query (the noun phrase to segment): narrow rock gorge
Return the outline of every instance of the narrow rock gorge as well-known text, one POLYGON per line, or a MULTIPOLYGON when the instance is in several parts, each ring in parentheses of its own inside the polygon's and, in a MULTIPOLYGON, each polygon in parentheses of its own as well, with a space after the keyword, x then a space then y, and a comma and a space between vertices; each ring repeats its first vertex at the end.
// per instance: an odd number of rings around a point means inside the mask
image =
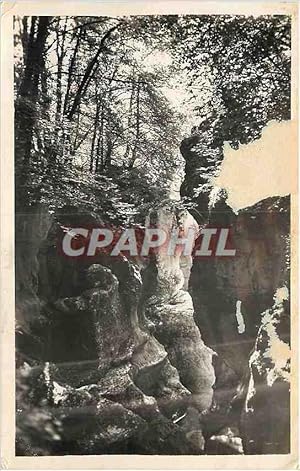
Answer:
POLYGON ((290 452, 290 263, 290 196, 294 191, 288 177, 293 173, 293 135, 291 95, 291 27, 294 13, 288 14, 290 6, 285 4, 283 14, 253 15, 248 4, 250 14, 214 14, 180 13, 162 4, 156 13, 131 14, 129 10, 118 17, 113 5, 93 16, 11 16, 14 29, 15 165, 16 455, 20 456, 105 455, 245 455, 286 454, 290 452), (254 188, 260 196, 236 207, 232 202, 238 191, 218 179, 225 168, 237 183, 242 175, 244 188, 254 188), (156 227, 165 238, 160 244, 144 235, 156 227), (227 158, 229 154, 238 156, 239 168, 227 158), (146 242, 152 244, 150 251, 142 252, 146 242))
MULTIPOLYGON (((55 248, 61 231, 73 222, 79 224, 96 222, 91 215, 74 208, 65 208, 50 220, 46 207, 38 207, 34 216, 39 236, 26 255, 22 249, 17 270, 25 285, 17 285, 18 312, 23 313, 18 319, 17 337, 19 369, 18 378, 22 386, 19 392, 22 405, 18 416, 19 432, 18 448, 20 453, 39 453, 40 448, 46 453, 55 454, 62 450, 72 453, 133 453, 202 454, 205 446, 201 416, 211 405, 215 378, 212 363, 212 352, 204 343, 195 322, 191 296, 183 287, 185 281, 178 256, 163 257, 160 253, 143 268, 124 257, 115 260, 111 257, 100 257, 92 263, 75 263, 61 256, 55 248), (45 426, 49 422, 57 427, 45 450, 32 428, 45 426), (30 424, 33 412, 40 418, 41 424, 30 424), (33 345, 35 354, 32 359, 33 345)), ((181 210, 180 220, 175 202, 165 201, 161 207, 150 214, 150 218, 162 218, 169 229, 191 218, 186 210, 181 210)), ((23 243, 32 239, 32 234, 23 232, 23 243)))
POLYGON ((220 189, 216 191, 209 183, 211 175, 216 174, 223 157, 221 150, 217 149, 214 158, 200 159, 196 147, 204 136, 199 133, 183 141, 181 149, 186 160, 186 178, 181 190, 183 197, 189 197, 193 204, 192 211, 199 223, 214 227, 226 227, 230 229, 231 243, 236 248, 236 256, 230 257, 194 259, 189 286, 195 309, 195 320, 207 345, 217 353, 214 363, 216 378, 214 393, 215 404, 210 425, 214 441, 225 454, 234 433, 242 439, 244 454, 289 453, 289 419, 290 325, 289 299, 290 261, 290 208, 289 197, 273 197, 260 201, 254 205, 235 212, 226 203, 226 192, 220 189))
MULTIPOLYGON (((81 206, 64 206, 51 215, 45 205, 36 206, 29 214, 20 215, 17 220, 16 266, 17 332, 17 433, 17 449, 19 454, 99 454, 103 453, 168 454, 230 454, 287 453, 289 449, 289 317, 288 300, 289 270, 289 199, 276 197, 262 201, 235 214, 227 204, 224 191, 212 207, 206 194, 200 192, 190 213, 179 201, 166 199, 150 210, 145 224, 162 226, 170 232, 179 228, 183 238, 190 227, 197 228, 211 225, 230 228, 232 241, 236 251, 236 257, 207 258, 184 256, 180 251, 171 256, 160 250, 148 260, 133 260, 124 256, 116 258, 99 255, 91 261, 87 258, 74 261, 60 254, 56 246, 67 227, 100 224, 105 216, 88 212, 81 206), (45 436, 38 433, 42 428, 48 431, 45 436)), ((194 187, 188 178, 196 173, 197 167, 186 174, 181 192, 194 187)), ((190 151, 182 150, 188 167, 190 151)), ((181 146, 193 145, 194 137, 181 146)))

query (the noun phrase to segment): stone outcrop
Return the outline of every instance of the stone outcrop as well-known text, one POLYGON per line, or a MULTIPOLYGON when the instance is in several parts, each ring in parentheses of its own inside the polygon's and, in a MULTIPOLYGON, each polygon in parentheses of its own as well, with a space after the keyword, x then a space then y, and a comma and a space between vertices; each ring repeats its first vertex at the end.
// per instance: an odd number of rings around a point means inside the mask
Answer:
POLYGON ((247 389, 245 402, 241 419, 244 449, 247 454, 263 454, 290 453, 290 406, 289 402, 290 396, 290 346, 287 342, 287 333, 290 329, 289 316, 288 290, 286 286, 276 289, 273 306, 262 314, 262 319, 253 351, 249 359, 250 377, 247 389))
MULTIPOLYGON (((51 224, 40 224, 46 229, 40 232, 28 257, 28 266, 32 266, 31 275, 36 281, 34 292, 27 296, 25 306, 22 285, 18 291, 17 302, 20 313, 33 300, 38 300, 37 311, 28 322, 19 323, 18 336, 22 337, 27 332, 27 340, 18 344, 18 371, 17 453, 22 455, 51 454, 151 453, 156 454, 201 454, 205 448, 200 416, 211 404, 214 373, 211 361, 212 353, 204 344, 194 320, 192 300, 188 292, 183 289, 184 276, 180 266, 180 257, 152 260, 146 268, 123 256, 117 258, 100 256, 92 261, 86 260, 75 261, 59 255, 57 241, 69 225, 97 224, 97 218, 77 208, 65 208, 53 216, 51 224), (32 337, 38 339, 38 347, 31 352, 32 337), (42 433, 43 428, 49 429, 46 437, 42 433)), ((178 223, 176 209, 167 206, 167 220, 170 230, 178 223)), ((184 270, 188 277, 189 264, 183 260, 184 270)), ((48 215, 46 210, 43 217, 48 221, 48 215)))
POLYGON ((40 204, 36 206, 34 211, 30 211, 20 214, 16 214, 15 225, 15 259, 16 277, 15 281, 16 303, 16 342, 24 354, 25 353, 37 354, 41 347, 41 344, 38 331, 38 326, 43 323, 41 311, 42 302, 38 295, 38 274, 39 270, 38 255, 41 241, 45 238, 52 223, 52 217, 48 212, 46 207, 40 204))
MULTIPOLYGON (((187 256, 183 257, 181 248, 173 255, 168 255, 166 250, 163 246, 146 269, 155 273, 156 282, 154 290, 150 297, 146 300, 144 314, 149 326, 155 337, 165 346, 171 363, 175 366, 179 373, 181 381, 193 394, 193 399, 200 411, 210 408, 212 397, 212 387, 215 381, 214 370, 212 364, 212 357, 214 352, 205 345, 201 337, 200 332, 195 323, 192 299, 188 291, 184 290, 184 274, 182 270, 180 260, 185 257, 181 264, 188 265, 187 256)), ((168 206, 163 206, 150 213, 150 223, 162 227, 167 227, 169 239, 173 229, 181 229, 181 237, 186 237, 189 228, 197 225, 191 215, 185 210, 177 210, 172 203, 168 206)), ((187 278, 189 274, 187 269, 187 278)))
POLYGON ((289 197, 277 197, 269 198, 236 213, 226 204, 226 193, 220 192, 213 205, 211 199, 213 189, 209 181, 200 170, 209 164, 197 149, 201 140, 197 134, 185 140, 181 148, 186 161, 186 168, 192 164, 196 168, 193 174, 187 172, 181 192, 193 201, 193 214, 200 225, 208 224, 214 227, 227 227, 230 231, 231 243, 236 250, 236 257, 194 259, 189 286, 195 309, 195 319, 206 344, 218 353, 214 360, 216 383, 213 408, 208 415, 206 425, 214 437, 223 437, 207 442, 207 453, 229 450, 229 442, 223 431, 229 427, 242 440, 244 453, 287 453, 289 449, 289 383, 288 379, 289 363, 288 359, 290 331, 288 301, 284 300, 284 306, 273 306, 278 290, 289 290, 289 253, 290 229, 289 220, 290 210, 289 197), (274 358, 276 351, 274 344, 279 348, 283 359, 274 358), (271 374, 277 377, 270 386, 271 374), (249 407, 249 395, 253 394, 249 407))
POLYGON ((290 320, 288 294, 289 286, 289 197, 268 198, 235 214, 226 202, 226 195, 223 191, 212 201, 212 185, 208 182, 222 159, 222 151, 217 147, 209 154, 206 137, 195 134, 183 141, 181 150, 186 160, 186 176, 180 193, 188 200, 189 212, 178 202, 167 200, 151 210, 146 225, 163 227, 170 238, 172 230, 178 230, 181 237, 185 237, 190 226, 197 232, 206 224, 230 229, 231 243, 236 250, 236 256, 204 259, 184 255, 180 249, 170 256, 162 247, 145 260, 98 255, 92 259, 73 260, 60 255, 56 244, 68 227, 103 225, 102 215, 91 213, 80 207, 65 207, 51 214, 41 205, 31 209, 27 214, 17 215, 16 228, 17 420, 17 454, 23 455, 98 454, 104 453, 169 454, 234 454, 287 453, 289 449, 289 416, 290 320))
MULTIPOLYGON (((196 320, 205 339, 224 359, 228 365, 238 377, 242 376, 249 357, 249 353, 253 347, 261 320, 261 313, 272 304, 275 291, 288 280, 289 272, 287 261, 289 239, 288 235, 289 229, 289 198, 271 198, 239 212, 238 216, 231 213, 230 230, 233 245, 236 250, 236 257, 202 259, 194 261, 190 285, 196 312, 196 320)), ((210 223, 219 227, 223 224, 224 216, 217 205, 210 218, 210 223)))

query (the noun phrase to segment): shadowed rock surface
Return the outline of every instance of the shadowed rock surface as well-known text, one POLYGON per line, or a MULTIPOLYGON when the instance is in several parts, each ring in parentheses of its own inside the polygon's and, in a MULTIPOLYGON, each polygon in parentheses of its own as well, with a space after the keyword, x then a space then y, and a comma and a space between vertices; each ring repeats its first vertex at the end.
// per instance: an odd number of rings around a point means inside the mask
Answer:
MULTIPOLYGON (((215 377, 212 362, 212 352, 204 344, 194 320, 192 300, 188 292, 183 290, 184 277, 180 267, 180 257, 159 257, 151 261, 145 270, 123 256, 117 258, 100 256, 92 264, 87 260, 75 261, 58 254, 56 244, 68 224, 97 223, 92 215, 76 211, 72 218, 66 207, 43 231, 44 221, 39 230, 40 238, 29 256, 34 258, 34 268, 28 276, 39 280, 33 289, 32 299, 38 299, 37 315, 19 324, 18 335, 18 381, 19 385, 17 450, 19 454, 80 454, 125 453, 202 454, 204 449, 201 420, 201 413, 210 407, 215 377), (50 423, 48 438, 41 437, 37 430, 46 426, 50 423), (36 351, 32 352, 32 342, 36 342, 36 351), (193 414, 186 413, 192 407, 193 414), (142 281, 141 270, 146 281, 142 281)), ((168 213, 166 224, 171 230, 177 223, 175 205, 167 203, 161 209, 161 214, 168 213)), ((18 297, 22 309, 22 296, 18 297)))
MULTIPOLYGON (((245 453, 289 453, 289 359, 290 319, 288 295, 290 271, 290 197, 273 197, 264 200, 235 214, 226 203, 226 194, 221 191, 216 199, 212 200, 212 187, 204 173, 189 170, 191 165, 199 169, 210 166, 210 162, 197 149, 203 136, 194 135, 184 141, 181 148, 186 161, 186 176, 181 192, 193 202, 191 211, 200 225, 207 224, 214 227, 229 227, 231 243, 236 250, 236 257, 204 258, 194 258, 189 286, 195 309, 195 319, 205 343, 219 354, 214 361, 216 380, 213 407, 207 417, 206 428, 216 436, 224 436, 220 431, 223 425, 236 428, 238 436, 242 438, 245 453), (274 301, 280 292, 285 292, 284 306, 273 308, 274 301), (275 379, 271 382, 269 378, 275 370, 275 379), (247 406, 251 389, 251 406, 247 406), (279 354, 274 345, 281 348, 279 354)), ((226 439, 210 441, 208 453, 220 453, 220 448, 227 448, 226 439)), ((222 154, 217 151, 216 161, 221 162, 222 154)), ((215 175, 216 167, 211 166, 210 176, 215 175)))
POLYGON ((103 224, 101 217, 78 206, 61 208, 51 215, 43 204, 32 208, 30 213, 17 216, 16 266, 17 374, 17 454, 22 455, 89 454, 232 454, 287 453, 289 449, 289 340, 290 334, 288 292, 289 284, 289 198, 272 197, 235 214, 227 204, 223 192, 211 205, 210 188, 203 174, 203 167, 216 168, 222 156, 218 150, 209 160, 192 149, 200 138, 192 135, 181 147, 189 168, 181 192, 194 202, 190 212, 178 202, 166 200, 150 211, 146 225, 160 225, 170 234, 175 228, 184 237, 189 227, 199 228, 207 225, 230 228, 231 242, 236 250, 236 257, 194 258, 183 256, 180 250, 171 256, 161 249, 147 260, 139 261, 127 258, 99 255, 91 260, 65 258, 58 252, 58 242, 68 227, 103 224))

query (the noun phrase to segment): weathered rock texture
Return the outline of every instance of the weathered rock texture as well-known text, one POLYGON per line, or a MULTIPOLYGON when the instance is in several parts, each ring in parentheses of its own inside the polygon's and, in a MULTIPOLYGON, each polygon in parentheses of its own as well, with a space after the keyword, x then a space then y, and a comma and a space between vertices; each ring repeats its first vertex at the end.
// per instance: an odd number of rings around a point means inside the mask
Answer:
MULTIPOLYGON (((74 260, 61 256, 57 249, 57 242, 68 226, 100 223, 95 215, 85 213, 77 208, 64 208, 54 216, 50 222, 46 209, 37 208, 32 216, 36 226, 22 233, 24 247, 30 241, 30 251, 23 250, 19 259, 17 273, 26 283, 18 283, 17 298, 18 341, 17 452, 21 454, 94 454, 109 453, 202 454, 204 449, 201 415, 211 404, 214 375, 211 350, 204 345, 193 317, 193 306, 190 294, 183 290, 184 278, 180 265, 180 257, 165 257, 158 255, 145 270, 124 256, 116 258, 100 256, 91 262, 87 259, 74 260), (34 230, 38 236, 32 240, 34 230)), ((183 223, 177 219, 175 207, 167 203, 157 213, 168 215, 164 221, 169 230, 183 223)), ((182 220, 189 215, 186 211, 181 216, 182 220)), ((189 271, 185 260, 185 272, 189 271)))
POLYGON ((51 216, 45 207, 39 206, 16 217, 17 415, 17 454, 25 455, 126 453, 153 454, 226 454, 287 453, 289 449, 289 341, 290 335, 288 294, 289 282, 289 198, 269 198, 235 214, 226 203, 226 194, 212 199, 209 179, 222 159, 222 152, 218 147, 210 154, 204 137, 196 134, 182 142, 181 150, 186 160, 186 177, 181 190, 182 195, 188 198, 190 213, 177 202, 164 201, 150 212, 147 224, 163 227, 169 235, 175 228, 183 238, 191 226, 197 230, 207 224, 230 228, 231 242, 236 250, 236 257, 196 259, 183 255, 180 247, 172 257, 162 248, 145 260, 139 262, 122 257, 98 256, 92 259, 69 259, 59 254, 57 243, 68 227, 103 224, 101 217, 78 207, 64 207, 51 216))
MULTIPOLYGON (((193 399, 200 411, 210 408, 212 397, 212 387, 215 381, 212 359, 213 351, 205 346, 194 320, 194 309, 190 294, 183 289, 185 280, 182 265, 185 265, 185 274, 189 279, 189 274, 186 268, 188 264, 187 256, 181 256, 182 247, 177 250, 174 255, 168 255, 166 247, 162 247, 149 265, 146 271, 151 271, 152 277, 156 277, 155 287, 151 295, 146 301, 144 311, 148 324, 154 335, 166 348, 171 363, 175 366, 179 373, 181 381, 193 394, 193 399)), ((170 204, 157 209, 150 214, 150 224, 159 227, 168 228, 168 233, 170 237, 173 229, 179 229, 182 238, 186 237, 189 228, 196 226, 196 222, 186 210, 177 210, 175 205, 170 204)))
POLYGON ((289 314, 288 291, 286 285, 276 291, 273 306, 262 314, 262 319, 253 351, 249 359, 250 377, 241 421, 245 453, 249 454, 268 453, 288 452, 290 435, 290 408, 289 404, 290 374, 290 347, 287 342, 286 333, 289 329, 289 314))
MULTIPOLYGON (((186 172, 186 180, 182 188, 182 194, 190 198, 194 207, 193 214, 200 224, 208 224, 214 227, 230 227, 231 242, 236 250, 236 257, 194 259, 190 281, 190 290, 195 308, 195 319, 206 344, 219 354, 215 359, 216 385, 214 397, 215 409, 210 412, 207 426, 219 440, 226 447, 222 426, 231 427, 235 434, 243 438, 244 453, 289 453, 289 386, 288 377, 289 363, 288 359, 290 331, 288 301, 284 301, 284 306, 273 308, 274 298, 279 290, 289 290, 289 197, 275 197, 264 200, 235 214, 226 203, 226 195, 221 195, 212 205, 211 196, 212 188, 206 177, 196 170, 209 165, 204 156, 197 154, 197 135, 184 141, 181 149, 186 160, 186 169, 192 165, 197 167, 193 174, 186 172), (280 361, 276 356, 279 348, 283 356, 280 361), (252 394, 250 407, 248 394, 252 394)), ((211 440, 206 451, 211 453, 211 440)))

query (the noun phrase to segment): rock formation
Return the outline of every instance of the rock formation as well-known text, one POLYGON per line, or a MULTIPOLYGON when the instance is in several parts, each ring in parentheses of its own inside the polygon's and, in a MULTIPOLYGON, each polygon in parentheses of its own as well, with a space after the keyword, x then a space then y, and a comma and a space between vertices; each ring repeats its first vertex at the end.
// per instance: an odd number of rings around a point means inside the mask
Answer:
MULTIPOLYGON (((17 420, 18 428, 17 449, 19 454, 77 454, 125 453, 202 454, 204 449, 201 416, 211 405, 213 384, 215 379, 212 364, 212 351, 205 346, 194 320, 191 296, 183 287, 185 279, 180 266, 180 256, 164 256, 160 254, 143 267, 123 256, 117 258, 101 256, 91 262, 87 259, 77 261, 61 256, 57 250, 57 242, 68 225, 77 224, 98 223, 93 215, 83 213, 79 208, 65 208, 54 216, 52 222, 45 225, 40 208, 36 208, 39 216, 38 238, 32 242, 33 247, 28 253, 24 266, 31 267, 27 279, 32 290, 25 298, 23 286, 18 285, 17 297, 19 312, 26 312, 27 306, 35 303, 36 309, 33 316, 18 320, 18 381, 19 387, 17 420), (48 436, 44 437, 39 433, 44 427, 48 427, 48 436), (33 342, 37 348, 31 350, 33 342)), ((181 212, 179 222, 176 205, 166 202, 157 212, 158 218, 166 216, 163 223, 171 230, 183 224, 189 216, 186 211, 181 212)), ((18 273, 23 277, 22 260, 18 273)), ((50 220, 44 207, 44 219, 50 220)), ((32 235, 29 231, 26 237, 31 240, 32 235)))
POLYGON ((161 248, 146 260, 138 261, 122 256, 116 258, 100 255, 92 259, 70 259, 59 254, 57 244, 67 227, 102 224, 102 215, 92 213, 79 206, 59 208, 52 216, 42 204, 33 208, 26 214, 17 215, 16 268, 17 376, 17 453, 23 455, 129 453, 148 454, 196 454, 287 453, 289 449, 289 319, 288 298, 289 276, 289 198, 269 198, 235 214, 227 204, 224 194, 212 204, 207 174, 218 166, 223 154, 217 148, 213 156, 200 156, 196 147, 200 137, 194 134, 182 143, 181 149, 188 169, 181 193, 193 201, 193 210, 187 211, 180 202, 166 200, 150 211, 146 224, 163 226, 170 235, 175 228, 184 236, 189 227, 209 225, 229 228, 236 256, 193 260, 179 250, 170 256, 161 248))
MULTIPOLYGON (((206 344, 218 353, 214 362, 216 377, 214 400, 216 409, 211 411, 207 426, 215 437, 223 437, 219 442, 224 452, 228 453, 228 439, 234 430, 236 436, 242 438, 245 453, 289 453, 289 349, 290 327, 287 295, 283 304, 273 303, 279 292, 289 293, 289 235, 290 231, 289 216, 289 197, 277 197, 269 198, 236 213, 226 204, 226 193, 219 192, 218 198, 211 205, 212 187, 202 172, 186 172, 186 181, 182 187, 182 193, 193 201, 193 213, 200 224, 206 224, 216 227, 229 227, 232 242, 237 256, 194 260, 190 280, 190 290, 195 308, 195 319, 206 344), (228 428, 226 441, 223 427, 228 428)), ((192 164, 202 168, 205 164, 200 154, 197 164, 197 135, 184 140, 181 149, 186 160, 186 168, 192 164)), ((220 452, 220 447, 215 438, 214 443, 208 442, 208 452, 220 452)), ((219 152, 218 159, 223 158, 219 152)))

